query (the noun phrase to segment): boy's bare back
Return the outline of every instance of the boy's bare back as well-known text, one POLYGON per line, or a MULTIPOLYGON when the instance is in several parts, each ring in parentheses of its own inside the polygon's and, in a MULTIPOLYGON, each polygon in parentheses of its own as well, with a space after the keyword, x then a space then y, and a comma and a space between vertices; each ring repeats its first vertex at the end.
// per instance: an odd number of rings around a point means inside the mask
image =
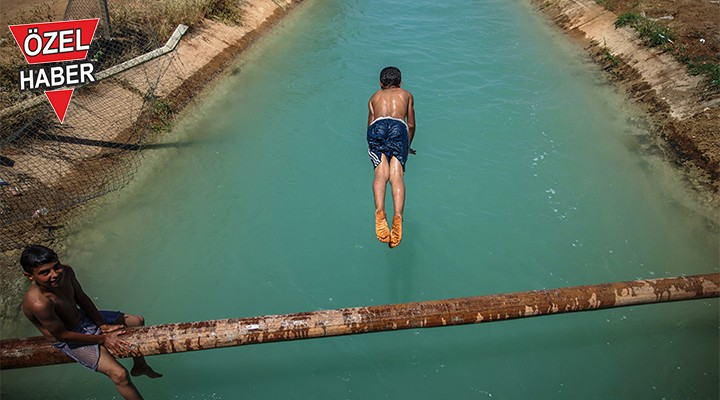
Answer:
POLYGON ((376 119, 382 117, 391 117, 407 121, 409 127, 413 128, 415 124, 414 118, 413 97, 409 91, 396 86, 386 87, 379 90, 371 96, 368 105, 369 111, 368 126, 376 119))

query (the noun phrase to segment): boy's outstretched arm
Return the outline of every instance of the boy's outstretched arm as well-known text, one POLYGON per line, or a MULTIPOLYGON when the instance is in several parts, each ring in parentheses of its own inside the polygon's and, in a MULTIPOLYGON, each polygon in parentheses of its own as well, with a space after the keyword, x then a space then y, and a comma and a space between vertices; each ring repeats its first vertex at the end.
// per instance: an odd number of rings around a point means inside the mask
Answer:
POLYGON ((369 127, 374 120, 374 110, 372 104, 372 97, 371 100, 368 101, 368 119, 367 126, 369 127))
MULTIPOLYGON (((414 97, 410 93, 408 102, 407 119, 409 139, 409 147, 411 146, 414 138, 416 127, 415 115, 414 104, 414 97)), ((415 155, 415 150, 410 147, 410 152, 415 155)))

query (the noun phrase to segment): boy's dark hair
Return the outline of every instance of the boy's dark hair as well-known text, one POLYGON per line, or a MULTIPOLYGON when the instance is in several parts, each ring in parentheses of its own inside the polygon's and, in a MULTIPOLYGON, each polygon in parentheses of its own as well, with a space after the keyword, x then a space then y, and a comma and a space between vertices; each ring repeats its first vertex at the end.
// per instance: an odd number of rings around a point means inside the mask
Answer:
POLYGON ((393 86, 399 86, 402 78, 401 71, 396 67, 389 66, 383 69, 380 74, 380 81, 382 85, 386 87, 393 86))
POLYGON ((31 245, 22 252, 20 259, 20 263, 24 271, 31 274, 34 268, 46 264, 54 262, 59 260, 57 254, 49 248, 41 245, 31 245))

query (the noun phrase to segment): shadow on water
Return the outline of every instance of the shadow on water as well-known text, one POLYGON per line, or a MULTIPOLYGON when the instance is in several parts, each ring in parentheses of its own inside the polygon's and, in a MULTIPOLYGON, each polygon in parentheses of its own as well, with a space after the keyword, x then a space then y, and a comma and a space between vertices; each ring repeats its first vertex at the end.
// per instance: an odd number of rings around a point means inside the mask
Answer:
MULTIPOLYGON (((413 271, 417 268, 416 256, 419 249, 418 244, 422 242, 418 240, 408 240, 408 235, 413 236, 417 235, 417 226, 413 223, 405 220, 403 228, 403 240, 399 246, 393 249, 388 249, 385 253, 385 270, 388 271, 388 285, 389 293, 388 297, 392 303, 403 303, 418 300, 413 288, 413 271)), ((379 242, 377 245, 388 246, 379 242)))
POLYGON ((197 144, 197 141, 179 142, 168 143, 146 144, 142 145, 138 144, 122 143, 98 140, 79 138, 60 135, 49 135, 38 137, 43 140, 52 141, 71 144, 75 144, 98 147, 133 151, 137 151, 151 149, 176 148, 188 147, 197 144))

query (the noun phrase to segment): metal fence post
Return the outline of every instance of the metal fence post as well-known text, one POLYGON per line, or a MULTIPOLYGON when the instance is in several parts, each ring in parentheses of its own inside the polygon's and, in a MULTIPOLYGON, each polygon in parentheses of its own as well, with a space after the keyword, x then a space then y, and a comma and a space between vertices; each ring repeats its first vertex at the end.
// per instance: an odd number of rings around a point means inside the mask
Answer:
POLYGON ((101 11, 102 17, 105 27, 107 36, 110 36, 111 29, 110 22, 109 11, 107 3, 107 0, 98 0, 101 11))

